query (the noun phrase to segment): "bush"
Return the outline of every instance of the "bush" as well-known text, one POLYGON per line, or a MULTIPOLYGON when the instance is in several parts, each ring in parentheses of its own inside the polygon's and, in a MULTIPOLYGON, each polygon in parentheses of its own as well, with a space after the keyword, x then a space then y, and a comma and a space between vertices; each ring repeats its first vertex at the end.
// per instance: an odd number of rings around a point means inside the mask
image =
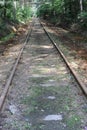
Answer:
POLYGON ((16 15, 16 19, 20 22, 24 21, 28 19, 32 16, 32 12, 30 7, 25 7, 24 9, 20 8, 17 9, 16 15))
POLYGON ((80 24, 82 27, 82 28, 86 29, 87 27, 87 12, 83 11, 85 12, 81 12, 78 16, 78 19, 80 24))
POLYGON ((51 5, 49 4, 45 4, 41 5, 38 9, 37 14, 37 16, 42 17, 45 19, 49 17, 51 13, 51 5))

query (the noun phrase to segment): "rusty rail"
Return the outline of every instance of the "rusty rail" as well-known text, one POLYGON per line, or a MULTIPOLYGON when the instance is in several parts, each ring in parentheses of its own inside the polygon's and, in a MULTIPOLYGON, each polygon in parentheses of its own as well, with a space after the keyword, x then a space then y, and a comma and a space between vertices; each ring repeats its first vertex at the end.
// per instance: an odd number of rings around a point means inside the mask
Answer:
POLYGON ((28 32, 27 30, 27 35, 25 39, 25 41, 22 47, 16 60, 11 72, 8 78, 4 87, 5 88, 2 93, 0 99, 0 113, 2 111, 5 100, 9 91, 12 80, 15 73, 17 67, 20 59, 23 51, 25 47, 25 46, 29 40, 28 38, 30 37, 32 30, 33 24, 34 26, 34 22, 33 20, 32 25, 28 25, 30 26, 30 30, 28 32))
POLYGON ((50 34, 49 34, 44 26, 40 20, 39 20, 41 25, 46 33, 50 40, 57 50, 61 56, 63 60, 66 64, 72 74, 79 85, 85 95, 87 96, 87 88, 79 77, 78 75, 72 67, 66 58, 63 53, 60 49, 55 41, 51 38, 50 34))

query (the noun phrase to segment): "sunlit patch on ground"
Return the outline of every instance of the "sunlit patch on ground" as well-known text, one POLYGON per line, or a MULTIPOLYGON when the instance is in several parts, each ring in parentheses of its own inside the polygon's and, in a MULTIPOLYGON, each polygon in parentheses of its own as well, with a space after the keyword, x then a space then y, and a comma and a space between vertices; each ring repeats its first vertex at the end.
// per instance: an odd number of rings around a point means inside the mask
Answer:
POLYGON ((35 37, 30 39, 30 41, 26 46, 25 50, 22 56, 20 63, 21 63, 18 67, 13 81, 12 84, 13 89, 12 89, 8 99, 7 102, 8 105, 6 110, 5 111, 6 116, 4 121, 3 124, 3 129, 7 130, 7 129, 11 130, 13 129, 28 130, 26 129, 35 130, 85 130, 82 128, 85 128, 87 119, 85 109, 82 107, 86 104, 86 100, 82 98, 84 97, 77 94, 81 91, 75 81, 66 68, 66 64, 63 64, 62 60, 59 55, 56 54, 56 50, 49 47, 52 45, 48 39, 44 44, 43 38, 45 41, 47 38, 44 33, 42 29, 39 24, 36 24, 37 31, 41 29, 44 35, 40 35, 40 34, 34 31, 33 32, 33 33, 35 37), (36 51, 39 46, 41 50, 36 51), (36 37, 41 37, 40 39, 36 39, 36 37), (43 46, 48 46, 47 48, 41 47, 43 46), (19 116, 18 114, 18 110, 20 114, 19 116), (32 48, 30 47, 33 46, 32 48))

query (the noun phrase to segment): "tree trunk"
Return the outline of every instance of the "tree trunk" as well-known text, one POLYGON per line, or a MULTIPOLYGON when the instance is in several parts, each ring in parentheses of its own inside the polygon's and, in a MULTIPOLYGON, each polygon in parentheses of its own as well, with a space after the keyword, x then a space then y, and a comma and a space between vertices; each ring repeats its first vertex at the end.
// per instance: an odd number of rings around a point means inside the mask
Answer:
POLYGON ((83 9, 83 4, 82 0, 80 0, 80 10, 82 13, 83 9))
POLYGON ((17 5, 16 1, 13 0, 12 2, 14 3, 12 3, 13 7, 13 15, 15 21, 16 19, 16 11, 17 5))

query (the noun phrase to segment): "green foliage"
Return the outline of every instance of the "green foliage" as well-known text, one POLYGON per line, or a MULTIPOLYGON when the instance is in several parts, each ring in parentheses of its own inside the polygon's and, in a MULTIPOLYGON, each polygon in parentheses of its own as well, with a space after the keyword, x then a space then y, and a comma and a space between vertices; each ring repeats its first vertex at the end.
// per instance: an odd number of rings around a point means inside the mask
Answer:
POLYGON ((51 13, 52 9, 51 5, 49 4, 44 4, 39 7, 37 12, 37 16, 38 16, 42 17, 41 16, 44 18, 49 17, 51 13))
POLYGON ((51 21, 53 21, 51 22, 56 24, 59 20, 60 19, 61 24, 63 21, 63 23, 67 22, 65 23, 71 22, 73 18, 72 17, 71 13, 70 13, 69 9, 65 11, 65 4, 64 0, 60 1, 62 0, 54 0, 54 2, 51 2, 48 4, 41 5, 39 9, 38 10, 38 16, 40 16, 41 18, 41 16, 46 19, 47 18, 51 21))
POLYGON ((16 34, 13 33, 8 34, 5 38, 4 36, 1 40, 0 38, 0 41, 5 42, 12 38, 14 38, 12 37, 16 34))
POLYGON ((73 115, 70 117, 69 118, 67 121, 67 126, 70 128, 75 128, 75 126, 78 126, 80 122, 80 117, 77 115, 73 115))
POLYGON ((29 5, 26 4, 26 1, 12 0, 0 0, 0 28, 1 32, 0 33, 0 37, 1 41, 6 41, 11 38, 14 34, 12 34, 12 29, 11 31, 8 25, 12 25, 12 26, 16 25, 15 26, 21 22, 22 23, 26 22, 26 20, 27 20, 31 17, 32 11, 29 5), (22 6, 21 4, 22 1, 22 6))
POLYGON ((60 14, 64 12, 64 7, 63 9, 64 3, 65 2, 58 0, 56 0, 54 4, 54 9, 56 13, 56 14, 60 14))
POLYGON ((38 10, 38 16, 42 17, 46 19, 48 19, 53 23, 68 26, 68 25, 73 23, 78 22, 78 17, 79 15, 79 19, 81 26, 86 27, 87 27, 87 12, 86 14, 87 10, 87 1, 84 0, 81 6, 80 0, 49 0, 51 1, 47 0, 45 1, 49 3, 50 4, 46 4, 45 2, 45 4, 40 6, 38 10), (83 8, 83 13, 82 11, 83 8))
POLYGON ((20 8, 20 6, 17 10, 16 14, 16 18, 19 22, 24 21, 30 18, 32 14, 31 8, 30 7, 20 8))
POLYGON ((31 16, 31 10, 29 6, 30 5, 20 5, 19 1, 17 0, 5 0, 4 3, 0 3, 0 17, 3 19, 11 21, 11 20, 15 22, 16 21, 23 21, 27 19, 31 16))
POLYGON ((80 24, 84 29, 87 28, 87 12, 83 11, 85 12, 81 12, 78 16, 78 19, 80 23, 80 24))

